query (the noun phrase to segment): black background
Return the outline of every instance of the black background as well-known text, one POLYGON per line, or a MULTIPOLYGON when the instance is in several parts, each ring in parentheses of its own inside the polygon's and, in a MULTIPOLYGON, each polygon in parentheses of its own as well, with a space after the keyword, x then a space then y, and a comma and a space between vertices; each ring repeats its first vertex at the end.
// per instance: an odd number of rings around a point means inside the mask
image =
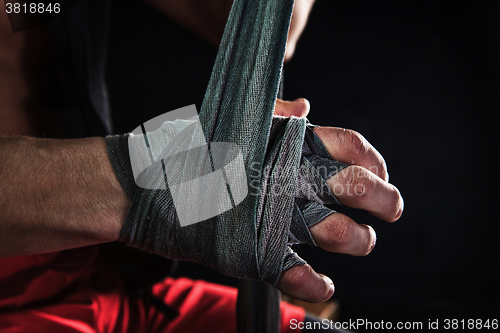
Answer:
MULTIPOLYGON (((388 165, 391 182, 399 188, 405 200, 405 210, 400 220, 393 224, 380 221, 366 213, 341 207, 337 208, 359 222, 372 225, 377 232, 378 242, 372 253, 362 258, 334 254, 304 246, 298 251, 317 271, 329 275, 337 286, 334 297, 340 300, 341 321, 362 318, 374 321, 432 320, 437 319, 500 318, 498 258, 499 251, 498 188, 498 96, 500 73, 500 2, 394 2, 318 0, 291 62, 284 66, 284 99, 308 98, 312 107, 309 118, 312 123, 350 128, 362 133, 384 156, 388 165)), ((200 107, 216 52, 214 48, 140 2, 120 0, 114 2, 110 39, 108 79, 116 132, 130 131, 139 124, 157 115, 193 103, 200 107)), ((181 264, 178 273, 231 284, 235 281, 193 264, 181 264)))

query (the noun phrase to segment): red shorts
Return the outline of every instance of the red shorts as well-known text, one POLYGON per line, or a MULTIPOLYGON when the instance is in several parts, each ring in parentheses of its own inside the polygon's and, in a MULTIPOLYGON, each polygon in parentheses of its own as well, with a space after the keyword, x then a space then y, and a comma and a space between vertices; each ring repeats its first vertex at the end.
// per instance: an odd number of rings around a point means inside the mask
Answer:
MULTIPOLYGON (((178 311, 179 315, 172 320, 166 317, 162 311, 140 299, 127 294, 120 276, 112 269, 97 265, 78 266, 84 275, 80 278, 74 278, 75 273, 72 265, 53 266, 58 261, 53 259, 47 263, 36 267, 10 279, 0 276, 0 331, 4 333, 19 332, 65 332, 121 332, 179 332, 183 333, 196 332, 236 332, 235 310, 237 293, 235 288, 182 278, 168 278, 153 286, 152 294, 161 300, 168 306, 178 311), (37 277, 25 281, 32 281, 21 290, 19 287, 22 277, 38 271, 45 273, 37 277), (55 296, 50 295, 51 288, 57 291, 55 296)), ((303 309, 282 302, 281 309, 281 332, 293 332, 290 328, 290 320, 303 321, 305 314, 303 309)), ((0 261, 0 267, 16 259, 8 258, 7 262, 0 261)), ((22 257, 25 261, 30 257, 22 257)))

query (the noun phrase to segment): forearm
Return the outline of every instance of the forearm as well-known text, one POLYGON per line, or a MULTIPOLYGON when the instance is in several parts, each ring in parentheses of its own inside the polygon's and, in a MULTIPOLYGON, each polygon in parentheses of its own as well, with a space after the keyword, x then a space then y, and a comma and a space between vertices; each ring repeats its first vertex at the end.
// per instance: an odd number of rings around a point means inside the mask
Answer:
POLYGON ((131 202, 117 180, 109 159, 104 139, 94 138, 67 140, 39 139, 24 137, 0 138, 0 228, 0 256, 15 256, 49 252, 107 242, 117 240, 131 202))

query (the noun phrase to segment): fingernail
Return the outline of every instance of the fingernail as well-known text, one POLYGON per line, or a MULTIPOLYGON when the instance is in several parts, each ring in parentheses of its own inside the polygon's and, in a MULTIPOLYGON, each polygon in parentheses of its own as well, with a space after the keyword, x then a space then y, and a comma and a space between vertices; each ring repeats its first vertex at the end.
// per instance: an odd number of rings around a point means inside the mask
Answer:
POLYGON ((325 297, 322 301, 322 302, 326 301, 331 298, 335 290, 333 282, 329 277, 325 276, 323 276, 324 281, 329 285, 329 289, 326 296, 325 297))

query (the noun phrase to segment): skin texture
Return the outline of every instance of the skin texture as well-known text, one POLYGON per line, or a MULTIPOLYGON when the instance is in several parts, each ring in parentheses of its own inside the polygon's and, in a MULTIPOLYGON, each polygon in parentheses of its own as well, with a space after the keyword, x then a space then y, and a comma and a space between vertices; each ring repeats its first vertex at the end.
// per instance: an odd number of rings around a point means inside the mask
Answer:
POLYGON ((2 137, 0 141, 0 215, 0 257, 45 253, 117 240, 131 202, 114 174, 103 138, 93 138, 70 140, 61 140, 24 137, 2 137))

